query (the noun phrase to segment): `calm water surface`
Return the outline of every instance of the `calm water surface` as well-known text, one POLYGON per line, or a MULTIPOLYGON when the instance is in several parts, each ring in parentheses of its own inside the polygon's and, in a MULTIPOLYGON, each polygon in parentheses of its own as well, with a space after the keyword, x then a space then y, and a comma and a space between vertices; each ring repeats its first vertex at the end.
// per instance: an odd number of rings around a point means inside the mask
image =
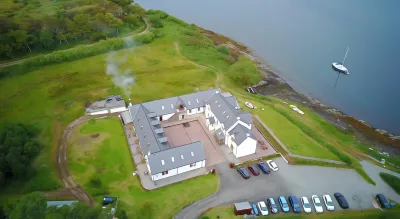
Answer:
POLYGON ((400 134, 400 12, 400 0, 354 0, 350 1, 342 0, 329 1, 311 0, 296 1, 282 0, 277 1, 267 0, 250 0, 244 1, 230 0, 140 0, 137 2, 147 9, 159 9, 186 21, 228 36, 248 46, 277 70, 280 76, 284 79, 298 91, 315 98, 326 104, 339 109, 348 114, 367 121, 375 127, 386 129, 395 134, 400 134), (333 89, 337 75, 331 68, 332 61, 342 61, 347 46, 351 47, 346 61, 346 65, 350 72, 349 76, 341 75, 338 85, 333 89))

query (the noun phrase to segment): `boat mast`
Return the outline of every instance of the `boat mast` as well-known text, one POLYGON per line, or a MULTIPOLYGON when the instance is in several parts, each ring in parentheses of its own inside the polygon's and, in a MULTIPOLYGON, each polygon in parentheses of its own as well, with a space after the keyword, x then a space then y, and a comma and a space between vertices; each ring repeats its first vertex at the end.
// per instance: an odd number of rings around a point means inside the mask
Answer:
POLYGON ((349 50, 349 47, 348 47, 343 61, 342 64, 343 66, 344 64, 349 50))

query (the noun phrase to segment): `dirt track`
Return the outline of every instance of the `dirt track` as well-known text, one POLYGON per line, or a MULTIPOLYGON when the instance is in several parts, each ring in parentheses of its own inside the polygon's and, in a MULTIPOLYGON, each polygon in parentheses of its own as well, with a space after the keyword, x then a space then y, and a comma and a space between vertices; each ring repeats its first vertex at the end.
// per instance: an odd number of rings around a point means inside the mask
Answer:
MULTIPOLYGON (((115 113, 113 114, 107 114, 92 116, 85 115, 77 119, 68 125, 64 131, 58 145, 57 156, 57 167, 60 178, 64 185, 66 190, 67 190, 81 202, 85 202, 89 204, 89 206, 94 207, 94 202, 92 197, 86 192, 83 189, 80 185, 75 182, 69 172, 68 165, 67 153, 68 147, 68 140, 70 136, 71 136, 73 132, 75 127, 89 120, 94 118, 105 117, 116 117, 120 113, 115 113)), ((48 192, 48 195, 52 195, 52 192, 48 192)))

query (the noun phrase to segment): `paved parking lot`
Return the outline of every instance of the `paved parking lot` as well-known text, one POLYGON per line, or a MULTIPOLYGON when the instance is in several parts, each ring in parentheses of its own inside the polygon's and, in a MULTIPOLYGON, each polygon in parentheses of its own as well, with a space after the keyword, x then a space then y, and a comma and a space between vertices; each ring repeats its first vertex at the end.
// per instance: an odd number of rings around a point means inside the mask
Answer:
POLYGON ((280 194, 284 196, 294 195, 298 197, 307 196, 310 200, 312 195, 316 194, 322 199, 322 194, 329 194, 334 200, 336 209, 340 209, 332 193, 339 192, 344 195, 352 209, 357 209, 374 208, 373 204, 374 196, 378 193, 382 193, 388 198, 400 202, 400 196, 398 195, 380 179, 378 175, 380 171, 386 171, 367 162, 361 162, 364 168, 377 184, 376 186, 370 185, 360 176, 354 170, 311 166, 293 166, 287 164, 280 158, 275 159, 280 171, 273 172, 269 175, 251 176, 252 177, 245 181, 235 169, 230 169, 226 163, 222 163, 217 166, 217 170, 220 176, 221 182, 221 187, 219 192, 212 196, 197 202, 183 209, 175 218, 193 218, 210 208, 220 205, 230 204, 241 201, 245 201, 256 202, 271 197, 277 198, 280 194), (352 198, 356 196, 357 201, 352 198))

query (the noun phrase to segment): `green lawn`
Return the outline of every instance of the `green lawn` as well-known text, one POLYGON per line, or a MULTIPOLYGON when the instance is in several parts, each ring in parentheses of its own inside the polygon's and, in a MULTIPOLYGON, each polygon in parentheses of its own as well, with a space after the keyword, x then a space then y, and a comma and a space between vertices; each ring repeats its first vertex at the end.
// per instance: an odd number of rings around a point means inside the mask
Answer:
POLYGON ((392 188, 396 191, 396 193, 400 195, 400 178, 396 176, 386 173, 382 173, 384 172, 380 173, 380 177, 392 188))
MULTIPOLYGON (((98 119, 94 122, 87 122, 78 127, 71 138, 68 157, 70 170, 75 180, 80 184, 92 195, 98 193, 99 189, 93 187, 89 182, 90 178, 95 175, 99 177, 103 185, 107 185, 108 189, 108 195, 117 196, 120 198, 119 208, 127 211, 129 216, 133 218, 171 218, 185 206, 193 202, 216 192, 218 185, 218 177, 214 175, 203 176, 154 191, 146 191, 142 188, 139 180, 137 176, 133 176, 132 173, 135 169, 126 140, 120 120, 117 118, 98 119), (90 134, 99 133, 98 138, 92 138, 90 134)), ((103 195, 97 195, 93 197, 98 205, 103 195)))
MULTIPOLYGON (((303 213, 299 214, 295 214, 291 213, 287 214, 282 214, 273 215, 274 218, 287 219, 356 219, 354 218, 361 219, 391 219, 397 218, 400 212, 399 208, 388 210, 383 212, 377 209, 361 211, 349 210, 330 212, 325 212, 322 214, 315 214, 317 213, 307 214, 303 213)), ((235 216, 233 212, 233 207, 217 207, 213 208, 204 214, 200 219, 236 219, 243 218, 243 216, 235 216)), ((270 214, 269 216, 259 217, 262 218, 268 218, 272 216, 270 214)))

